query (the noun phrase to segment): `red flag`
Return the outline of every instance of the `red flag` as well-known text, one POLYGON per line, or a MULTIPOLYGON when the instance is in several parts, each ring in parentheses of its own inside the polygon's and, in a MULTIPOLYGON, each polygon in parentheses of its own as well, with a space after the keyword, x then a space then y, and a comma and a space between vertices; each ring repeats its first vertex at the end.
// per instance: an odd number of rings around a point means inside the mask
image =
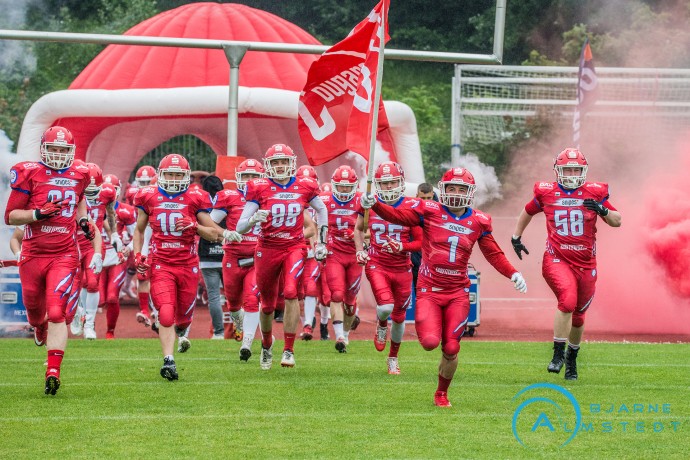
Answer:
MULTIPOLYGON (((327 162, 350 149, 368 160, 371 138, 372 108, 374 99, 377 73, 380 47, 379 28, 385 27, 385 42, 389 41, 387 19, 390 0, 381 0, 366 18, 355 27, 346 38, 327 50, 309 69, 307 82, 299 98, 298 130, 309 164, 319 165, 327 162), (381 25, 381 13, 384 8, 384 21, 381 25)), ((392 140, 388 131, 388 122, 382 100, 379 106, 377 138, 394 156, 392 140)))

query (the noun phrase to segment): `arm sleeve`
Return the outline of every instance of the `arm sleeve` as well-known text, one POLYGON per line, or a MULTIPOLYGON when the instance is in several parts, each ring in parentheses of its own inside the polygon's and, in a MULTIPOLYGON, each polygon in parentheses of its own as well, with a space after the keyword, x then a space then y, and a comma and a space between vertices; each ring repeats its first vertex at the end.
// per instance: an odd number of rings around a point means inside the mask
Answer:
POLYGON ((9 222, 9 215, 12 210, 19 209, 26 209, 28 203, 30 199, 30 196, 24 192, 13 189, 10 194, 5 211, 4 219, 6 225, 10 225, 9 222))
POLYGON ((309 201, 309 205, 315 210, 316 214, 316 220, 319 227, 328 225, 328 211, 325 205, 321 199, 317 195, 309 201))
POLYGON ((410 252, 417 252, 421 250, 423 234, 421 227, 411 227, 410 229, 411 237, 411 241, 407 242, 403 242, 403 250, 410 252))
POLYGON ((144 235, 143 246, 142 244, 141 254, 144 256, 148 256, 149 252, 149 247, 152 236, 152 230, 150 226, 147 226, 144 235))
POLYGON ((377 201, 373 208, 377 214, 385 220, 389 222, 411 227, 421 226, 421 217, 416 210, 408 209, 397 209, 390 206, 379 201, 377 201))
POLYGON ((218 223, 222 222, 225 217, 226 217, 228 213, 224 210, 218 209, 213 209, 210 214, 210 216, 214 222, 218 223))
POLYGON ((247 201, 244 207, 241 215, 238 221, 236 228, 236 232, 243 234, 248 232, 253 226, 249 222, 249 220, 259 208, 259 204, 253 201, 247 201))
POLYGON ((513 274, 518 271, 513 266, 508 260, 494 238, 492 234, 489 233, 478 240, 479 248, 488 262, 500 273, 504 276, 510 279, 513 274))

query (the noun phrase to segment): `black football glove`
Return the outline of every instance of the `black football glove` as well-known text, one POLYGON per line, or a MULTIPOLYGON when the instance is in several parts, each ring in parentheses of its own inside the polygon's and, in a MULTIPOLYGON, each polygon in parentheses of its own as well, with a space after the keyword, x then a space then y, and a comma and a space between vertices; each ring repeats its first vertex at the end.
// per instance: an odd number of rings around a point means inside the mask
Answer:
POLYGON ((607 216, 609 212, 609 209, 593 199, 589 198, 584 200, 583 204, 586 209, 596 212, 599 215, 603 217, 607 216))
POLYGON ((86 217, 82 217, 78 222, 79 225, 85 236, 88 241, 92 241, 95 237, 94 229, 92 225, 86 217))
POLYGON ((521 261, 522 259, 522 252, 523 252, 528 255, 530 253, 521 241, 521 237, 519 236, 517 237, 511 237, 511 242, 514 250, 518 256, 521 261))

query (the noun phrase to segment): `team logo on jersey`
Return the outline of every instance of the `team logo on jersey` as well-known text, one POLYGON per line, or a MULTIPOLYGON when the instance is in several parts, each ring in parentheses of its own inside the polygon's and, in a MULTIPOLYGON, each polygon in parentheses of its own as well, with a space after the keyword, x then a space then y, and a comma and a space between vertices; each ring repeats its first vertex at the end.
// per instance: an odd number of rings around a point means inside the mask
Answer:
POLYGON ((332 212, 333 215, 345 216, 349 216, 355 214, 355 211, 351 209, 346 209, 340 208, 342 209, 337 209, 332 212))
POLYGON ((192 272, 196 274, 197 272, 198 274, 198 266, 197 268, 196 266, 192 268, 192 272))
POLYGON ((78 182, 76 180, 65 178, 52 178, 46 183, 53 186, 62 187, 72 187, 76 186, 78 182))
POLYGON ((298 199, 301 195, 298 193, 283 192, 279 192, 279 193, 274 194, 272 198, 282 200, 294 200, 298 199))
POLYGON ((569 207, 580 206, 583 204, 583 200, 574 198, 561 198, 554 203, 555 206, 560 206, 569 207))
POLYGON ((157 209, 174 210, 179 210, 184 209, 188 206, 186 205, 187 204, 166 202, 167 203, 162 203, 157 206, 157 209))
POLYGON ((14 169, 13 168, 10 172, 10 180, 13 185, 17 180, 18 178, 18 174, 16 170, 14 169))
POLYGON ((438 203, 434 201, 427 200, 426 202, 425 200, 425 205, 427 208, 434 209, 440 209, 438 203))
POLYGON ((450 222, 448 222, 443 224, 443 228, 444 228, 455 233, 457 233, 467 235, 474 233, 474 230, 467 228, 462 225, 457 224, 450 222))
POLYGON ((551 183, 550 183, 543 182, 539 183, 539 188, 549 188, 549 189, 553 188, 553 184, 551 183))

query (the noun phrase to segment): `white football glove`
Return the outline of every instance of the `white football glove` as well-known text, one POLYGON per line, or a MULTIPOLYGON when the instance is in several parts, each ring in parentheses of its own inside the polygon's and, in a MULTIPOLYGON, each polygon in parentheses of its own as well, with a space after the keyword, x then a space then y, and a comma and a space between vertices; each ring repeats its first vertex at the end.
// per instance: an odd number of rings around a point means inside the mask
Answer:
POLYGON ((382 246, 382 250, 392 254, 401 252, 403 248, 403 244, 399 241, 396 240, 389 237, 387 237, 388 239, 382 246))
POLYGON ((116 252, 120 252, 124 245, 118 233, 117 232, 113 232, 110 236, 110 241, 112 245, 116 252))
POLYGON ((366 265, 370 258, 367 251, 361 250, 363 251, 357 251, 356 255, 356 259, 358 264, 363 266, 366 265))
POLYGON ((511 280, 514 284, 515 289, 523 294, 527 292, 527 286, 526 282, 521 273, 517 272, 516 272, 512 275, 511 280))
POLYGON ((223 231, 223 239, 227 242, 241 242, 242 240, 242 235, 235 231, 229 230, 228 231, 227 229, 223 231))
POLYGON ((270 211, 266 210, 263 210, 259 209, 250 217, 249 222, 250 226, 254 226, 255 224, 260 223, 267 222, 270 211))
POLYGON ((326 245, 322 243, 317 243, 314 248, 314 256, 317 261, 322 261, 326 259, 328 252, 326 245))
POLYGON ((360 200, 361 204, 364 209, 370 209, 376 203, 376 199, 374 195, 370 193, 367 193, 362 195, 360 200))
POLYGON ((93 270, 94 274, 98 274, 102 271, 103 265, 103 259, 101 254, 99 253, 95 253, 92 258, 89 264, 89 268, 93 270))

